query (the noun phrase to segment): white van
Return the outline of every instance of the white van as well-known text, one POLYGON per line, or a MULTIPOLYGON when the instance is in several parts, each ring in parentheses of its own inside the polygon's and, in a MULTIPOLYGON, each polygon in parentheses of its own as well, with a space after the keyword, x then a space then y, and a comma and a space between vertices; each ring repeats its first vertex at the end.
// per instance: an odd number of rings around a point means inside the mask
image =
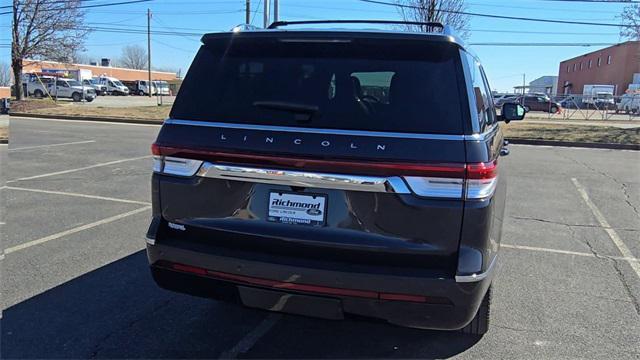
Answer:
POLYGON ((640 113, 640 93, 628 93, 623 95, 617 105, 616 109, 616 113, 622 112, 628 114, 636 114, 640 113))
POLYGON ((155 88, 155 94, 153 95, 162 95, 166 96, 170 95, 169 86, 168 81, 158 80, 157 81, 153 81, 153 84, 155 88))
POLYGON ((128 87, 123 84, 117 78, 111 77, 99 77, 95 78, 99 84, 106 86, 106 93, 109 95, 129 95, 129 91, 128 87))

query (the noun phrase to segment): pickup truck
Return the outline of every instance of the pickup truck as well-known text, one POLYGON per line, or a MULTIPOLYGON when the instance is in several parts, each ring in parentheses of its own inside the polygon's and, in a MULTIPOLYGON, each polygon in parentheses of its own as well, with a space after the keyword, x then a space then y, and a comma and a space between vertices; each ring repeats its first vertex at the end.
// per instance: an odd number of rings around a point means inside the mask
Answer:
POLYGON ((63 98, 71 98, 75 102, 83 101, 83 99, 89 102, 93 101, 96 97, 96 90, 92 87, 84 86, 79 81, 71 79, 57 79, 56 82, 48 85, 48 90, 52 97, 63 98))

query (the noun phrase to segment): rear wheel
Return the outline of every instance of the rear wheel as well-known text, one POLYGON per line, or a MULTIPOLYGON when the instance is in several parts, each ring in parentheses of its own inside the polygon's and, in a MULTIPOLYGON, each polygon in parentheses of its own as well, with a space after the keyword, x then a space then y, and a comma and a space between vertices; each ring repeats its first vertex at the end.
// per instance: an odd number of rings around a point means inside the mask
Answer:
POLYGON ((483 335, 489 330, 490 316, 491 294, 492 291, 490 286, 486 293, 478 310, 475 316, 471 322, 465 327, 461 331, 462 333, 476 335, 483 335))
POLYGON ((552 106, 550 109, 550 113, 556 113, 558 112, 558 108, 556 106, 552 106))
POLYGON ((140 96, 144 96, 145 94, 143 90, 139 90, 138 95, 140 96))
POLYGON ((37 89, 33 92, 33 95, 37 98, 42 98, 44 94, 43 93, 41 90, 37 89))

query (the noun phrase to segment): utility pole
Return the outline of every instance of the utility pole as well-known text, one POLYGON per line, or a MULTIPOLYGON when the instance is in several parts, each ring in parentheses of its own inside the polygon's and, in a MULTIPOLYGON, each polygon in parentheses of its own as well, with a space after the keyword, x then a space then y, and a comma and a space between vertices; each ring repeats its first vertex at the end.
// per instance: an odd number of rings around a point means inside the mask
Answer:
POLYGON ((269 25, 269 18, 270 4, 270 0, 264 0, 264 5, 263 26, 266 29, 269 25))
POLYGON ((246 0, 246 4, 245 19, 245 24, 249 24, 251 20, 251 4, 250 6, 251 1, 250 0, 246 0))
POLYGON ((150 28, 151 14, 150 9, 148 9, 147 14, 147 26, 148 47, 148 51, 147 49, 148 55, 148 86, 147 86, 150 98, 152 97, 152 93, 151 64, 151 39, 150 28))
POLYGON ((522 105, 524 105, 525 90, 526 82, 526 75, 525 73, 521 74, 523 75, 522 92, 522 105))
POLYGON ((273 18, 274 23, 275 22, 279 21, 279 0, 274 0, 273 18))

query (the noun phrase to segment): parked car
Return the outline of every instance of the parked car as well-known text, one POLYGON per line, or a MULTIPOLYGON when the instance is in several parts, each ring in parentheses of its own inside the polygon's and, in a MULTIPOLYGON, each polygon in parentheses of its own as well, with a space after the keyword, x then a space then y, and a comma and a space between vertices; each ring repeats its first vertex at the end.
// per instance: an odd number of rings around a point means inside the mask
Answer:
POLYGON ((542 111, 552 113, 556 113, 560 111, 562 107, 558 102, 551 100, 548 96, 546 97, 541 96, 537 95, 525 95, 524 98, 521 96, 514 99, 513 101, 522 104, 526 111, 526 112, 533 111, 542 111))
POLYGON ((206 34, 152 149, 154 159, 152 183, 153 216, 147 234, 147 252, 153 279, 164 289, 240 303, 248 307, 338 320, 349 314, 378 318, 399 325, 426 329, 455 330, 481 335, 488 330, 491 289, 500 242, 506 192, 506 177, 500 156, 508 153, 499 121, 521 120, 525 113, 521 104, 505 104, 497 117, 485 74, 479 61, 446 26, 429 24, 440 32, 416 33, 403 31, 347 30, 264 30, 206 34), (362 91, 374 87, 385 97, 362 91))
POLYGON ((153 83, 155 90, 155 95, 161 95, 166 96, 170 95, 169 86, 168 81, 158 80, 157 81, 153 81, 153 83))
POLYGON ((503 95, 497 98, 494 98, 494 105, 499 108, 505 103, 510 102, 515 102, 515 100, 517 97, 517 95, 503 95))
POLYGON ((121 81, 129 89, 129 93, 132 94, 142 96, 152 94, 152 95, 156 93, 156 88, 155 84, 151 83, 151 88, 148 80, 134 80, 132 81, 121 81))
POLYGON ((616 105, 616 113, 623 112, 627 114, 636 114, 640 113, 640 93, 636 94, 625 94, 621 97, 619 102, 616 105))
POLYGON ((104 95, 107 91, 107 87, 104 85, 99 84, 99 82, 94 79, 86 79, 82 80, 82 85, 88 87, 93 88, 96 94, 96 96, 104 95))
POLYGON ((93 79, 101 85, 106 86, 106 95, 122 95, 124 96, 129 95, 129 89, 116 78, 112 77, 99 77, 93 79))
POLYGON ((71 79, 64 79, 60 78, 55 81, 55 83, 49 84, 48 90, 52 97, 63 98, 69 98, 76 102, 84 100, 90 102, 94 100, 96 96, 96 93, 93 87, 87 87, 82 85, 79 81, 71 79))

